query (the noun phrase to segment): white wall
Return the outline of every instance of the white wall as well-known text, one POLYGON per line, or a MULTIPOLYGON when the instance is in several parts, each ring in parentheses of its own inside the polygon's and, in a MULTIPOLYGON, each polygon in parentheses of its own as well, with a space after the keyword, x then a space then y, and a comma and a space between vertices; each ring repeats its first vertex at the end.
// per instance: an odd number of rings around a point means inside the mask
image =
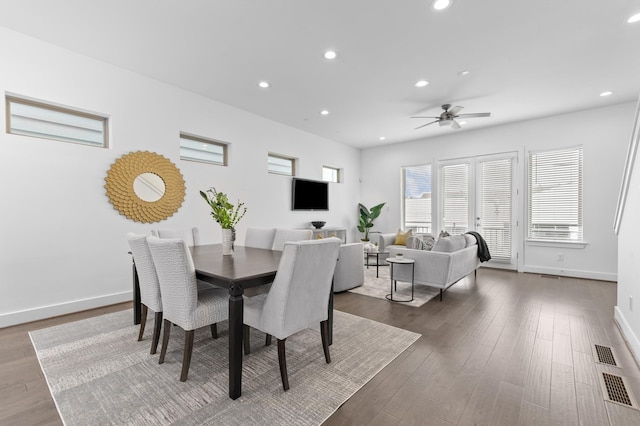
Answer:
POLYGON ((373 205, 383 201, 387 202, 383 214, 376 221, 374 229, 385 232, 395 232, 401 225, 401 166, 431 163, 437 169, 437 162, 447 159, 517 151, 519 159, 518 169, 519 199, 517 203, 521 241, 524 237, 526 218, 525 214, 525 155, 530 150, 552 149, 578 145, 584 146, 584 239, 589 243, 585 248, 545 247, 521 244, 519 270, 524 271, 610 280, 615 281, 617 276, 617 240, 612 228, 617 198, 635 106, 632 102, 609 107, 578 112, 473 131, 457 132, 452 130, 444 136, 428 139, 363 150, 361 159, 362 177, 362 200, 365 205, 373 205), (558 262, 557 255, 562 251, 565 261, 558 262))
POLYGON ((615 309, 615 317, 637 361, 640 362, 640 267, 640 246, 638 236, 638 219, 640 215, 640 158, 636 155, 635 162, 629 184, 625 207, 620 225, 618 237, 618 278, 617 305, 615 309))
MULTIPOLYGON (((243 242, 246 226, 283 227, 308 227, 311 220, 325 220, 328 226, 349 228, 349 239, 355 238, 356 212, 359 199, 359 150, 303 132, 196 95, 18 34, 0 27, 0 49, 3 53, 0 81, 1 92, 13 93, 110 115, 110 149, 103 149, 6 134, 4 119, 0 135, 0 184, 2 199, 0 222, 0 327, 131 299, 131 262, 125 237, 127 232, 146 233, 154 227, 199 227, 203 244, 221 242, 220 227, 210 218, 208 207, 197 192, 212 186, 228 194, 233 202, 239 198, 248 206, 248 213, 238 226, 238 240, 243 242), (165 156, 177 165, 186 180, 187 193, 183 205, 172 218, 157 224, 142 224, 126 219, 109 204, 104 188, 106 172, 112 163, 122 155, 137 150, 149 150, 165 156), (266 173, 267 151, 299 157, 299 177, 320 180, 322 164, 344 168, 345 184, 330 184, 330 212, 291 212, 290 207, 290 178, 266 173), (218 139, 231 144, 229 168, 179 160, 179 131, 218 139)), ((3 101, 0 108, 3 118, 5 114, 3 101)))

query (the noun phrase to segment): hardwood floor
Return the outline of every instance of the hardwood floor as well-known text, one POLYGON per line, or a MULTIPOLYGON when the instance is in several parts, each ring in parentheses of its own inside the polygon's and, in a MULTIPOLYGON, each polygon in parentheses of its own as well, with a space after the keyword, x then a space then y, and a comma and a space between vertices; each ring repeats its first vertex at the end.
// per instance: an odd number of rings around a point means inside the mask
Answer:
MULTIPOLYGON (((624 376, 636 399, 640 398, 640 370, 631 356, 613 320, 613 309, 616 299, 616 287, 614 283, 568 278, 551 278, 485 268, 479 271, 477 281, 471 276, 449 289, 441 303, 437 298, 418 308, 349 293, 336 294, 334 303, 336 309, 419 333, 423 336, 378 374, 330 417, 326 425, 598 425, 640 425, 640 412, 603 399, 600 381, 601 371, 624 376), (613 348, 620 368, 597 364, 592 353, 594 343, 613 348)), ((28 331, 128 308, 131 304, 126 303, 0 330, 0 425, 57 425, 61 424, 30 341, 28 331)))

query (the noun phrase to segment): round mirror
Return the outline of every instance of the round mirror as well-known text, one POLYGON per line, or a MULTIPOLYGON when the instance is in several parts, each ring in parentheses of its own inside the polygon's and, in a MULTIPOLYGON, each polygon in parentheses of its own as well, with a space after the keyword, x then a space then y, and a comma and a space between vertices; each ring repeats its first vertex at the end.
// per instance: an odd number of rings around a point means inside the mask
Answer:
POLYGON ((146 151, 138 151, 123 155, 113 163, 107 172, 105 188, 109 201, 120 213, 128 218, 138 222, 148 223, 159 222, 173 215, 181 207, 185 194, 185 183, 182 175, 177 167, 168 159, 158 154, 146 151))
POLYGON ((165 192, 165 184, 161 177, 154 173, 146 172, 136 176, 133 184, 133 188, 136 195, 144 201, 149 202, 155 202, 161 199, 165 192))

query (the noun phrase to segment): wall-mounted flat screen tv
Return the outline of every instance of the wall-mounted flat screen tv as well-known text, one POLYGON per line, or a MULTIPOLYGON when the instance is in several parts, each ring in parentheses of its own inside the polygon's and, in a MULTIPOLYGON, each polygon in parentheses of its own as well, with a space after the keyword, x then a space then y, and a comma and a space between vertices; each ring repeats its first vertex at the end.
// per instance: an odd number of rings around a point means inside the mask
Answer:
POLYGON ((293 178, 292 181, 292 210, 329 210, 328 195, 328 184, 327 182, 293 178))

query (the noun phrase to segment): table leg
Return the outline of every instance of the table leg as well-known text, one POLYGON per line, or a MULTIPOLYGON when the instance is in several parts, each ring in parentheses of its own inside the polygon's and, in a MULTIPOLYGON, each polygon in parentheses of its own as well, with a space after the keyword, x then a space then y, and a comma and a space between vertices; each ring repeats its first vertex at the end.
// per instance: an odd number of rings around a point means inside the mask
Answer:
POLYGON ((229 395, 231 399, 236 399, 241 396, 242 386, 242 364, 243 324, 243 294, 244 290, 241 285, 234 284, 229 289, 229 317, 228 321, 229 325, 229 395))
POLYGON ((376 254, 376 278, 379 278, 379 262, 380 262, 379 258, 379 254, 380 253, 376 254))
POLYGON ((140 324, 141 320, 141 306, 140 289, 139 280, 135 263, 133 260, 132 265, 132 270, 133 292, 133 317, 134 325, 140 324))

